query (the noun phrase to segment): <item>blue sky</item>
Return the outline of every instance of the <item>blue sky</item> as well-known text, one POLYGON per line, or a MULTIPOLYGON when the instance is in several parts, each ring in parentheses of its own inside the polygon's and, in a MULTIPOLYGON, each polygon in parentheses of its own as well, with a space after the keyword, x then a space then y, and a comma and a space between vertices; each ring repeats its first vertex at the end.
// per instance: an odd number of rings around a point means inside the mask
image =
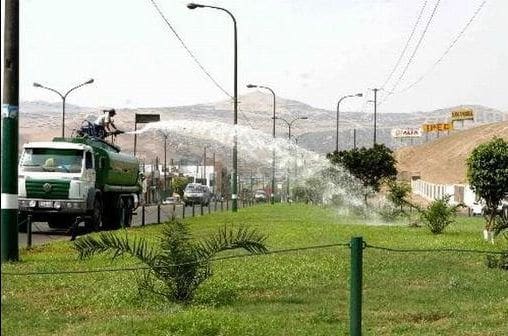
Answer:
MULTIPOLYGON (((227 98, 198 68, 169 30, 148 0, 21 0, 20 95, 22 100, 58 101, 56 94, 32 87, 34 81, 63 91, 90 78, 95 78, 95 83, 72 93, 67 101, 71 104, 110 107, 143 107, 183 105, 219 101, 227 98)), ((250 92, 244 87, 249 82, 271 86, 279 96, 301 101, 317 107, 333 110, 341 95, 359 92, 369 92, 369 88, 378 87, 384 82, 401 51, 424 1, 416 0, 313 1, 225 0, 204 3, 228 8, 237 17, 239 42, 239 93, 250 92)), ((440 64, 422 82, 403 94, 393 95, 380 108, 380 112, 402 112, 421 111, 462 104, 481 104, 508 111, 508 99, 505 92, 507 73, 508 46, 506 42, 508 1, 489 0, 463 37, 440 64)), ((231 20, 225 13, 210 9, 188 10, 185 1, 156 0, 162 10, 189 47, 207 69, 226 90, 232 93, 233 66, 233 40, 231 20)), ((426 71, 444 51, 483 0, 442 0, 423 42, 399 88, 405 87, 426 71)), ((372 109, 363 99, 345 100, 342 110, 372 109)), ((422 30, 436 0, 429 0, 417 34, 422 30)))

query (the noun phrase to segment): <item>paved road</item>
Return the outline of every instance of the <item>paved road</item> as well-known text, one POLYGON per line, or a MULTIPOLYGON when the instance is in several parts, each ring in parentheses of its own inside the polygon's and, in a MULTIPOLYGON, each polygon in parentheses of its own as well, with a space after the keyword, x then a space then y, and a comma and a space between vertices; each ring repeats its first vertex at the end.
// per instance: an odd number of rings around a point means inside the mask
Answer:
MULTIPOLYGON (((175 218, 182 218, 184 214, 183 204, 175 205, 160 205, 160 215, 157 205, 145 206, 145 225, 157 223, 159 215, 161 223, 175 218)), ((32 227, 32 245, 37 245, 56 240, 70 240, 71 236, 70 233, 64 230, 58 230, 50 229, 46 222, 35 222, 32 227)), ((222 202, 212 202, 209 207, 202 207, 203 215, 210 213, 230 210, 231 206, 231 202, 222 202)), ((185 206, 185 218, 192 217, 194 211, 194 216, 201 216, 201 206, 196 205, 193 212, 193 206, 185 206)), ((142 226, 142 209, 141 207, 136 210, 136 214, 133 218, 132 226, 142 226)), ((19 243, 20 247, 27 247, 27 233, 19 233, 19 243)), ((86 234, 84 228, 80 227, 78 231, 78 235, 86 234)), ((239 207, 244 207, 240 202, 239 207)))

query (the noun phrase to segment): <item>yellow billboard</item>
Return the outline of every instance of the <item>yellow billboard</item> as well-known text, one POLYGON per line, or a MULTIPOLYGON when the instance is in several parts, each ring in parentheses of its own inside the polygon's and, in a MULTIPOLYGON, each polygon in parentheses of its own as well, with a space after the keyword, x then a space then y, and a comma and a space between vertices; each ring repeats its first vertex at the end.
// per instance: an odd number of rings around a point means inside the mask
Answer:
POLYGON ((465 120, 474 120, 474 116, 473 109, 469 108, 458 108, 460 109, 456 109, 451 112, 452 115, 451 116, 452 121, 465 120))
POLYGON ((422 127, 422 131, 426 133, 434 132, 438 132, 447 131, 453 130, 453 124, 451 123, 435 123, 433 124, 423 124, 422 127))

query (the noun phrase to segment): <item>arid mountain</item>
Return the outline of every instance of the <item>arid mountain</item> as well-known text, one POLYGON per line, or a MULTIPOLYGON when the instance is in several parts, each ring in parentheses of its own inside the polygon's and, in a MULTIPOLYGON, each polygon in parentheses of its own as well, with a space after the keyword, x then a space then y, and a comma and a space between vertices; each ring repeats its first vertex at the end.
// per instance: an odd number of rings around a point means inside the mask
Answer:
POLYGON ((448 136, 442 137, 431 142, 416 146, 403 148, 399 149, 396 153, 396 158, 398 162, 398 170, 419 173, 422 179, 429 182, 448 184, 458 184, 466 182, 466 167, 465 163, 467 158, 475 147, 490 140, 494 137, 499 137, 508 141, 508 121, 500 122, 483 125, 465 130, 460 130, 454 131, 448 136))
MULTIPOLYGON (((307 149, 322 153, 335 150, 336 111, 319 109, 297 101, 276 97, 276 116, 288 120, 304 115, 310 119, 296 121, 292 128, 292 133, 297 139, 299 145, 307 149)), ((156 113, 161 115, 161 119, 169 121, 178 119, 219 121, 229 124, 233 122, 233 106, 231 100, 187 106, 122 109, 117 109, 116 123, 119 128, 126 130, 134 130, 134 113, 156 113)), ((20 112, 20 147, 24 142, 33 141, 48 140, 61 134, 61 103, 35 102, 22 102, 20 112)), ((391 138, 390 132, 393 127, 417 127, 426 122, 446 121, 453 107, 429 112, 389 113, 380 108, 377 118, 377 141, 384 143, 393 148, 411 145, 411 140, 402 141, 391 138)), ((270 135, 272 130, 273 96, 259 91, 239 96, 238 123, 264 132, 270 135)), ((341 149, 353 147, 353 129, 357 129, 357 146, 371 146, 373 138, 373 113, 341 112, 339 144, 341 149)), ((168 159, 199 161, 206 143, 188 137, 184 134, 174 134, 168 138, 168 159)), ((100 114, 102 109, 112 107, 81 107, 66 104, 66 135, 70 135, 73 130, 79 127, 84 119, 92 119, 100 114)), ((154 160, 155 156, 163 157, 163 137, 155 134, 145 134, 138 144, 138 154, 147 161, 154 160)), ((481 106, 466 105, 474 109, 475 122, 467 121, 463 127, 468 128, 486 123, 508 120, 508 113, 481 106)), ((133 151, 133 135, 123 135, 118 137, 118 144, 126 151, 133 151)), ((277 121, 276 128, 277 137, 287 137, 288 127, 284 122, 277 121)), ((216 143, 213 149, 219 157, 227 158, 230 154, 230 150, 226 150, 216 143)), ((432 140, 422 138, 412 141, 416 144, 432 140)))

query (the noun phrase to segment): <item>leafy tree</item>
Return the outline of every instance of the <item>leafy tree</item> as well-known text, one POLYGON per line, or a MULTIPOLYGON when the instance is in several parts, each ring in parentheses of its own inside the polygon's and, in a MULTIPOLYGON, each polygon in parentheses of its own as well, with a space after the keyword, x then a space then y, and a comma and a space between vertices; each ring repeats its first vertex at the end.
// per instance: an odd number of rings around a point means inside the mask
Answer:
POLYGON ((147 290, 163 296, 172 301, 184 302, 191 300, 195 291, 201 283, 211 276, 211 260, 218 253, 226 250, 243 249, 252 254, 268 252, 264 242, 267 237, 247 228, 240 228, 235 231, 223 227, 216 233, 200 241, 194 242, 186 224, 178 221, 166 223, 163 229, 158 248, 152 247, 145 238, 129 238, 113 232, 103 232, 96 236, 86 236, 75 241, 74 246, 78 251, 81 259, 86 258, 98 253, 104 253, 111 252, 113 259, 124 254, 129 254, 148 266, 148 270, 143 272, 142 276, 138 281, 139 290, 147 290))
POLYGON ((172 180, 172 190, 177 193, 183 198, 183 196, 184 190, 188 183, 189 183, 189 179, 186 177, 180 176, 178 177, 174 177, 172 180))
MULTIPOLYGON (((344 150, 327 154, 327 157, 333 164, 340 165, 347 169, 350 173, 361 181, 365 187, 371 187, 375 192, 379 191, 381 183, 385 179, 392 179, 396 176, 397 172, 395 167, 396 163, 392 150, 387 147, 383 144, 376 144, 371 148, 367 148, 363 147, 358 149, 344 150)), ((366 201, 368 194, 365 194, 365 201, 366 201)))
POLYGON ((411 192, 411 186, 409 183, 405 182, 390 181, 388 184, 389 189, 387 198, 396 206, 400 208, 401 213, 404 205, 409 204, 409 201, 406 199, 411 192))
POLYGON ((321 204, 323 200, 323 195, 326 185, 325 181, 321 178, 317 177, 312 177, 304 181, 303 185, 298 185, 293 187, 293 194, 298 201, 302 201, 306 203, 321 204))
POLYGON ((467 175, 472 190, 479 196, 484 199, 487 207, 486 216, 486 230, 491 231, 497 215, 496 209, 502 199, 508 192, 508 143, 504 140, 500 138, 495 138, 489 142, 482 144, 475 148, 467 160, 467 175))

